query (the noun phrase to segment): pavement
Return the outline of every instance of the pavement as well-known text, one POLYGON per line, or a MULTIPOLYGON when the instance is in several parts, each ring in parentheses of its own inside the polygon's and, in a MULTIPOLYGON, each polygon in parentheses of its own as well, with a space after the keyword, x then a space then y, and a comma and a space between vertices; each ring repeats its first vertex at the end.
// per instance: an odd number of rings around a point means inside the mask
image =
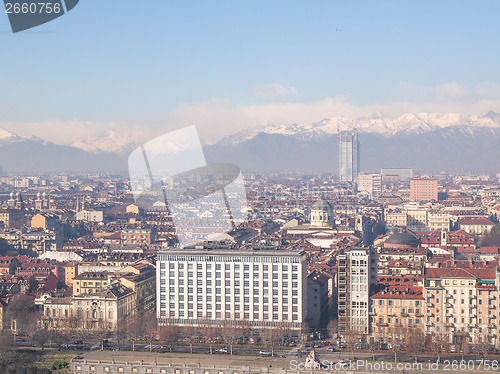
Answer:
MULTIPOLYGON (((284 357, 270 357, 217 354, 164 353, 146 352, 114 351, 93 351, 83 353, 81 358, 92 361, 103 361, 119 363, 139 364, 137 363, 164 365, 179 365, 222 368, 248 367, 271 373, 278 373, 282 372, 293 373, 305 370, 305 356, 301 357, 288 356, 284 357)), ((372 354, 368 352, 354 352, 357 357, 349 357, 349 352, 330 352, 324 348, 316 350, 318 359, 325 366, 316 368, 315 373, 327 372, 340 373, 355 373, 360 374, 364 373, 381 374, 391 373, 422 374, 433 374, 453 372, 457 374, 461 372, 476 373, 487 373, 500 372, 498 363, 492 366, 494 358, 486 366, 485 361, 479 366, 479 358, 467 359, 460 366, 461 356, 451 357, 448 364, 442 360, 438 367, 435 363, 435 359, 431 357, 426 358, 422 357, 420 363, 408 362, 394 362, 394 356, 387 351, 387 355, 377 355, 377 361, 372 361, 372 354), (339 364, 340 360, 345 364, 339 364)))

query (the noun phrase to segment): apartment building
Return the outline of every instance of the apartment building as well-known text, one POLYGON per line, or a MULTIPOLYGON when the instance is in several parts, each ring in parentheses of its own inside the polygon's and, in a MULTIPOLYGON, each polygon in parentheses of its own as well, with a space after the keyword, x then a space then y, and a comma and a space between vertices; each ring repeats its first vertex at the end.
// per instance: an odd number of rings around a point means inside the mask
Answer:
POLYGON ((111 283, 112 283, 112 279, 116 277, 116 275, 112 273, 108 272, 85 272, 80 274, 73 278, 73 295, 88 294, 94 293, 99 291, 111 283))
POLYGON ((0 209, 0 222, 3 222, 5 228, 19 228, 23 225, 24 221, 24 214, 21 210, 13 209, 0 209))
POLYGON ((414 178, 410 180, 410 201, 436 201, 438 198, 438 180, 433 178, 414 178))
POLYGON ((359 192, 364 192, 368 193, 371 199, 379 196, 382 192, 382 178, 381 174, 366 173, 362 173, 358 175, 358 183, 357 187, 359 192))
POLYGON ((237 250, 217 248, 211 249, 202 249, 170 249, 158 255, 157 266, 157 313, 160 324, 172 323, 182 326, 237 325, 243 321, 249 326, 255 329, 281 327, 299 331, 306 318, 307 290, 305 251, 253 250, 237 250))
POLYGON ((349 331, 354 331, 364 334, 368 334, 370 330, 369 325, 369 300, 370 290, 373 285, 377 283, 377 255, 376 250, 372 247, 354 247, 349 250, 339 255, 337 259, 338 263, 337 285, 338 291, 338 319, 339 333, 342 335, 349 331))
POLYGON ((127 245, 131 245, 138 244, 147 245, 151 244, 154 240, 154 234, 152 230, 146 229, 133 229, 129 230, 123 230, 121 236, 121 240, 122 244, 127 245))
POLYGON ((438 332, 446 333, 449 338, 450 343, 457 344, 469 343, 474 344, 480 343, 481 337, 486 336, 490 344, 498 346, 498 321, 500 317, 498 301, 498 273, 496 269, 482 268, 428 268, 424 280, 424 293, 426 301, 426 333, 431 334, 438 332))
POLYGON ((423 287, 412 285, 399 286, 397 285, 392 285, 375 294, 371 297, 370 316, 372 327, 372 333, 376 341, 383 342, 392 334, 403 335, 411 329, 419 329, 423 334, 424 330, 425 307, 423 291, 423 287))

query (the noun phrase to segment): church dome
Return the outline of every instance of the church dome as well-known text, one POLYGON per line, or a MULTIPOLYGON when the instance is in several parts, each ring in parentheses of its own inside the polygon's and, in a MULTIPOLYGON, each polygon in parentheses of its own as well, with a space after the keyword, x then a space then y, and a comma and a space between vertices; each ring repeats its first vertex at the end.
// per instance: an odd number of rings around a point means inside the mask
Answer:
POLYGON ((325 200, 318 200, 312 205, 311 209, 314 210, 331 211, 332 209, 332 207, 330 203, 325 200))
POLYGON ((406 246, 417 247, 421 244, 421 242, 418 238, 411 234, 407 233, 395 233, 389 238, 384 242, 387 244, 406 246))

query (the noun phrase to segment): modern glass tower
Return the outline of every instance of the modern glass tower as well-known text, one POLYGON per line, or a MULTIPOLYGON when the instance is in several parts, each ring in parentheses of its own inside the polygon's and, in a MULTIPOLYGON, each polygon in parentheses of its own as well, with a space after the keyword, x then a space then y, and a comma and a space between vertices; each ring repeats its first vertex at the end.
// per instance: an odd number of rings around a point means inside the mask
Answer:
POLYGON ((354 182, 358 174, 358 170, 359 162, 358 152, 359 144, 357 134, 355 131, 347 131, 339 133, 339 176, 341 182, 354 182))

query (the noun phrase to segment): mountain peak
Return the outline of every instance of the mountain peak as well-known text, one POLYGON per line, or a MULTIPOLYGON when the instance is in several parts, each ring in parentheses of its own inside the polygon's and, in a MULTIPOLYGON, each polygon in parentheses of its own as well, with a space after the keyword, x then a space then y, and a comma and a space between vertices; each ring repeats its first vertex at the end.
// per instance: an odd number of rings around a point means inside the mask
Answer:
POLYGON ((495 112, 496 111, 491 110, 481 117, 482 118, 487 118, 496 121, 500 121, 500 114, 495 112))

